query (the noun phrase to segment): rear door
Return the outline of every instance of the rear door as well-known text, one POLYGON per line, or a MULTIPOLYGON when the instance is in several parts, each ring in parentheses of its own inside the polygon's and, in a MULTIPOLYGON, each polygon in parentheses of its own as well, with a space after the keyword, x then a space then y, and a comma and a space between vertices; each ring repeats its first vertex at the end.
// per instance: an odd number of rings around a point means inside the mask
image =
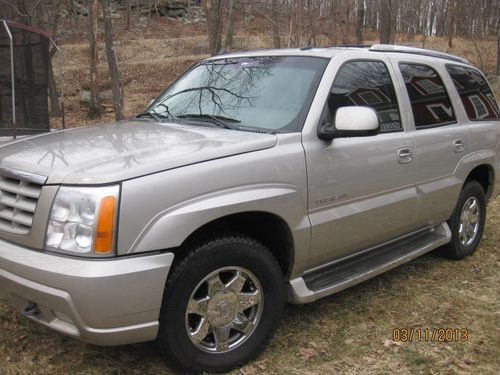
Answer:
MULTIPOLYGON (((415 145, 415 181, 417 190, 418 202, 417 223, 421 226, 435 225, 448 219, 454 207, 463 182, 456 176, 456 171, 461 159, 469 152, 470 146, 467 123, 457 120, 457 110, 450 99, 450 87, 444 84, 449 80, 444 64, 436 63, 434 59, 421 58, 417 63, 404 57, 392 61, 401 76, 411 108, 411 119, 414 129, 412 133, 415 145)), ((457 103, 455 95, 452 102, 457 103)))

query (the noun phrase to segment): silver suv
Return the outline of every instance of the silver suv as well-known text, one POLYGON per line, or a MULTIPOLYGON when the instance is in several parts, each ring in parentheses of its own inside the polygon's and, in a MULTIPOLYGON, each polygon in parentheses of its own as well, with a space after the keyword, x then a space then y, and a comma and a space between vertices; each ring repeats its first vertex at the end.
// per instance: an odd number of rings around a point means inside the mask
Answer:
POLYGON ((498 104, 482 73, 461 58, 432 51, 377 44, 368 49, 347 47, 261 51, 219 56, 203 61, 186 72, 137 118, 113 124, 86 127, 28 138, 0 148, 0 289, 22 314, 59 332, 94 344, 115 345, 157 340, 166 357, 176 367, 188 372, 228 370, 258 356, 279 322, 285 301, 304 304, 344 289, 437 248, 450 258, 460 259, 472 254, 478 245, 484 228, 487 200, 498 195, 500 183, 500 132, 498 104))

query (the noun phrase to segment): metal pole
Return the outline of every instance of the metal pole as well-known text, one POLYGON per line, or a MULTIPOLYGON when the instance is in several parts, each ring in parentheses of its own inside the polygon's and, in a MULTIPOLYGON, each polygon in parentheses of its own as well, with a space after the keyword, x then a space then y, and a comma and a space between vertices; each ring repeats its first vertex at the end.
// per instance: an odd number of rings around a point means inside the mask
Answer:
POLYGON ((16 117, 15 94, 15 78, 14 55, 14 44, 13 37, 9 28, 6 21, 3 19, 3 24, 6 31, 9 37, 10 41, 10 46, 11 68, 11 76, 12 84, 11 82, 12 94, 12 112, 13 132, 13 138, 16 138, 16 117))

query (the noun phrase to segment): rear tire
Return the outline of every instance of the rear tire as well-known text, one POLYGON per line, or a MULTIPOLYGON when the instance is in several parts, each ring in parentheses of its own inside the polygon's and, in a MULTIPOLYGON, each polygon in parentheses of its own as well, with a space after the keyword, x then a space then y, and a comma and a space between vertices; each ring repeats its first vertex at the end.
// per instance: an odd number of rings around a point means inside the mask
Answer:
POLYGON ((238 234, 223 235, 191 247, 184 259, 177 264, 167 282, 160 317, 160 326, 157 340, 166 359, 182 372, 197 373, 204 371, 211 372, 223 372, 228 371, 258 356, 274 332, 282 313, 285 300, 285 285, 281 270, 276 260, 267 248, 254 240, 238 234))
POLYGON ((448 222, 452 235, 451 242, 443 247, 443 254, 450 259, 460 260, 474 253, 480 242, 484 229, 486 213, 486 200, 484 191, 481 185, 476 181, 470 181, 465 185, 460 194, 454 211, 448 222))

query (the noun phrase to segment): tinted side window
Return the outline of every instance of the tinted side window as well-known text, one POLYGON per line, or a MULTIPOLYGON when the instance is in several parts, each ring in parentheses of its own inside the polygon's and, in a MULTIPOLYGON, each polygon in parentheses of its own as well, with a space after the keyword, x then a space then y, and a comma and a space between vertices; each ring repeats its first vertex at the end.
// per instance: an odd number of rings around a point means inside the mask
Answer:
POLYGON ((455 117, 451 103, 442 81, 435 70, 425 65, 401 63, 400 70, 403 76, 410 100, 416 129, 429 126, 445 125, 455 121, 455 117))
POLYGON ((447 69, 459 94, 464 107, 470 120, 480 120, 499 119, 499 114, 498 105, 492 92, 487 82, 481 73, 475 69, 454 65, 447 65, 447 69))
POLYGON ((402 130, 397 100, 392 82, 388 71, 384 63, 377 61, 351 61, 343 65, 339 70, 333 83, 328 101, 328 107, 333 118, 338 108, 348 106, 367 106, 372 108, 377 111, 382 132, 402 130))

